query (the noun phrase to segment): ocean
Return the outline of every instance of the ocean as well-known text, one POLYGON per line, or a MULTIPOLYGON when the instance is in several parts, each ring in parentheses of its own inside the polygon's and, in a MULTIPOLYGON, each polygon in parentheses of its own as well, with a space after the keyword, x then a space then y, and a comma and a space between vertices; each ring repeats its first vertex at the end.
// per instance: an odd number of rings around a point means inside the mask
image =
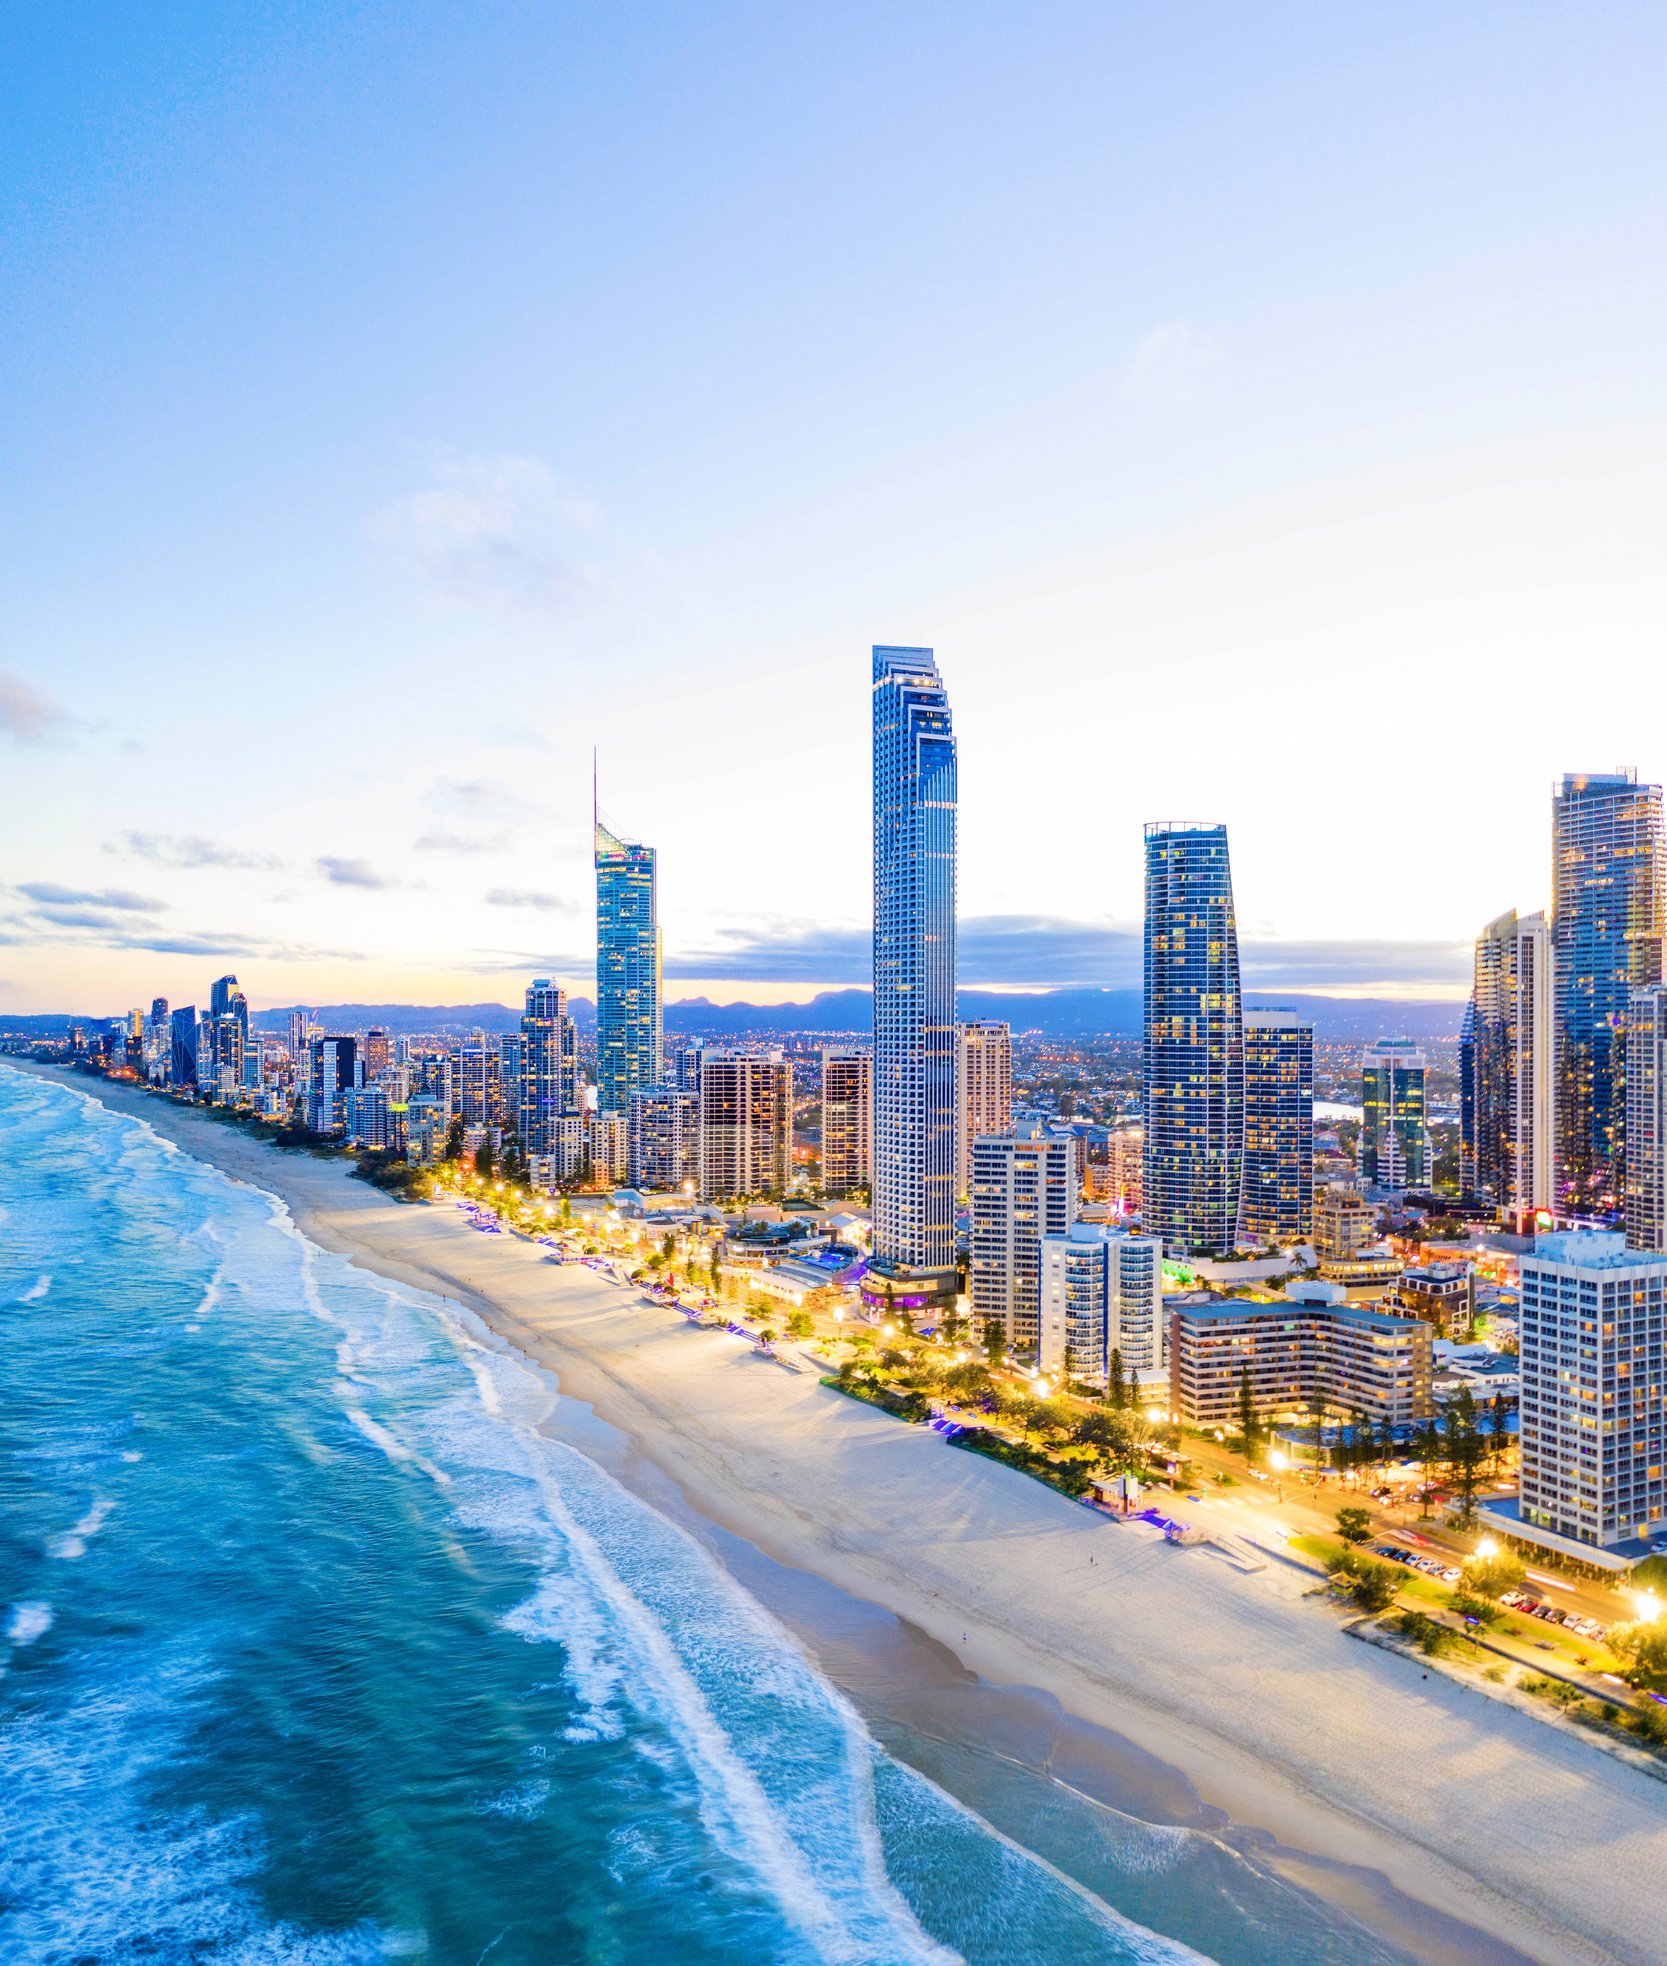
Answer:
POLYGON ((277 1199, 236 1183, 72 1087, 0 1068, 0 1960, 50 1966, 202 1961, 321 1966, 392 1960, 463 1966, 697 1966, 706 1961, 1070 1966, 1211 1959, 1223 1966, 1392 1966, 1413 1956, 1209 1836, 1116 1811, 1051 1783, 996 1780, 967 1745, 896 1723, 890 1745, 706 1542, 549 1427, 557 1386, 447 1304, 374 1277, 306 1241, 277 1199))

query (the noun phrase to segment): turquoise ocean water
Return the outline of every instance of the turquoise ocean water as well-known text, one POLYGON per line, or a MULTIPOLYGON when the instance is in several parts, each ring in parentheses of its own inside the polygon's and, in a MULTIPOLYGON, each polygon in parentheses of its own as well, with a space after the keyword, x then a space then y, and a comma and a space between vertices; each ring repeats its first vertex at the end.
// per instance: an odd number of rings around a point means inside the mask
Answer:
POLYGON ((537 1430, 557 1396, 548 1378, 488 1343, 439 1302, 373 1278, 300 1238, 280 1204, 226 1178, 72 1089, 0 1068, 0 1957, 39 1966, 186 1961, 698 1966, 704 1961, 1079 1965, 1217 1959, 1224 1966, 1363 1966, 1404 1957, 1247 1872, 1191 1919, 1161 1915, 1208 1840, 1121 1819, 1095 1843, 1092 1891, 1022 1849, 876 1743, 846 1700, 704 1547, 582 1454, 537 1430), (1130 1902, 1197 1950, 1116 1909, 1122 1879, 1130 1902))

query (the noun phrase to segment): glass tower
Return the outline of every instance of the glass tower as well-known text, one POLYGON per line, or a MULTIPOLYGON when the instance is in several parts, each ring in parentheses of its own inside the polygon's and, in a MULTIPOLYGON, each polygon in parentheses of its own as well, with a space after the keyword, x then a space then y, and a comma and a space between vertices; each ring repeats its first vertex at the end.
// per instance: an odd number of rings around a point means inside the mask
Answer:
POLYGON ((1427 1119, 1427 1059, 1407 1037, 1386 1037, 1364 1051, 1362 1063, 1362 1122, 1358 1163, 1361 1179, 1368 1185, 1397 1190, 1427 1188, 1432 1176, 1427 1119))
POLYGON ((597 819, 593 833, 597 890, 597 1075, 599 1111, 627 1114, 632 1093, 656 1085, 662 1077, 661 945, 657 919, 656 853, 653 848, 620 839, 597 819))
POLYGON ((525 993, 525 1012, 520 1024, 521 1065, 518 1089, 518 1129, 523 1150, 530 1155, 549 1156, 559 1152, 559 1121, 579 1113, 575 1024, 567 1012, 565 992, 547 979, 535 979, 525 993))
POLYGON ((1231 1255, 1236 1247, 1245 1142, 1245 1057, 1236 925, 1226 828, 1164 824, 1146 828, 1144 1057, 1145 1153, 1142 1222, 1173 1254, 1231 1255))
POLYGON ((1624 1190, 1626 1024, 1630 994, 1662 980, 1662 934, 1667 925, 1667 856, 1664 852, 1661 786, 1637 784, 1635 772, 1566 775, 1553 801, 1553 913, 1556 1185, 1558 1213, 1573 1217, 1619 1218, 1624 1190))
POLYGON ((956 1075, 958 1040, 956 984, 956 865, 957 755, 948 700, 931 649, 876 646, 873 650, 873 978, 875 1037, 873 1072, 873 1214, 876 1269, 896 1283, 918 1280, 935 1293, 953 1292, 955 1279, 956 1075))
POLYGON ((1290 1008, 1272 1007, 1244 1012, 1245 1144, 1239 1237, 1248 1245, 1284 1247, 1309 1241, 1313 1225, 1313 1027, 1290 1008))
POLYGON ((1489 923, 1475 944, 1473 992, 1468 1016, 1469 1050, 1461 1059, 1461 1086, 1467 1186, 1518 1223, 1531 1212, 1552 1207, 1551 947, 1549 926, 1543 913, 1523 917, 1512 911, 1489 923))

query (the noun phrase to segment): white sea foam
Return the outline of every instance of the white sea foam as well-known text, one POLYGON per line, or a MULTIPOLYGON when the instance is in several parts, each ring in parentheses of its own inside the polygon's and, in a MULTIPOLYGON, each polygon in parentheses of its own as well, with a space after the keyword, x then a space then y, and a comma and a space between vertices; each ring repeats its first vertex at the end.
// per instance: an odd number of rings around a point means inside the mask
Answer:
POLYGON ((114 1501, 106 1497, 95 1500, 83 1517, 69 1529, 47 1539, 46 1550, 48 1556, 58 1560, 75 1560, 85 1555, 87 1541, 97 1534, 114 1506, 114 1501))
POLYGON ((50 1629, 54 1621, 53 1609, 49 1604, 38 1600, 24 1600, 12 1606, 5 1630, 5 1636, 13 1646, 21 1649, 34 1643, 50 1629))
POLYGON ((46 1297, 53 1281, 51 1275, 43 1274, 27 1289, 20 1294, 16 1300, 20 1304, 37 1302, 46 1297))
POLYGON ((386 1428, 372 1418, 362 1408, 349 1406, 345 1410, 345 1416, 358 1432, 380 1450, 393 1464, 414 1466, 441 1486, 450 1486, 452 1479, 451 1475, 408 1447, 386 1428))

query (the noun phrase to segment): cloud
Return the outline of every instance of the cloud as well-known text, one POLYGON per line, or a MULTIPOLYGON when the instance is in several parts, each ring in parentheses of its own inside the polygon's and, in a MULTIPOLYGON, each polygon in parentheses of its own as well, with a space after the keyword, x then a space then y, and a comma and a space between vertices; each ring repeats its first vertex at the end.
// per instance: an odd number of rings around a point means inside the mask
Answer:
POLYGON ((54 700, 12 671, 0 671, 0 733, 22 745, 45 745, 65 739, 78 728, 78 720, 54 700))
POLYGON ((394 878, 379 874, 362 858, 330 856, 321 856, 315 864, 322 877, 333 884, 373 890, 387 889, 400 885, 394 878))
POLYGON ((64 927, 80 927, 106 929, 117 929, 124 926, 124 916, 117 912, 93 907, 49 904, 34 910, 34 919, 64 927))
POLYGON ((565 608, 583 602, 600 588, 600 577, 578 549, 600 522, 596 508, 564 485, 545 463, 535 458, 506 455, 468 458, 439 452, 432 461, 432 484, 377 511, 367 522, 368 535, 395 561, 410 567, 431 590, 452 599, 522 607, 565 608))
POLYGON ((17 891, 38 903, 64 906, 82 904, 108 910, 149 913, 163 910, 166 905, 163 901, 124 889, 107 888, 98 890, 76 889, 46 882, 18 883, 17 891))
POLYGON ((1224 359, 1225 352, 1219 341, 1179 320, 1156 327, 1142 339, 1122 374, 1118 390, 1124 401, 1135 404, 1177 408, 1197 400, 1224 359))
POLYGON ((180 836, 129 830, 122 833, 117 841, 106 844, 105 851, 180 869, 227 868, 267 871, 278 869, 284 864, 274 856, 238 850, 200 836, 180 836))
POLYGON ((490 905, 509 908, 520 908, 572 914, 577 913, 577 904, 568 898, 545 892, 499 888, 488 891, 485 898, 490 905))
POLYGON ((419 837, 413 844, 416 851, 477 855, 499 852, 510 844, 506 835, 483 837, 447 832, 430 832, 419 837))
POLYGON ((498 778, 482 777, 466 779, 444 777, 435 780, 422 795, 423 804, 435 810, 478 818, 485 817, 507 818, 523 814, 530 810, 528 802, 508 784, 498 778))
POLYGON ((1246 987, 1264 989, 1277 987, 1317 989, 1339 985, 1357 989, 1377 985, 1389 989, 1416 986, 1442 996, 1469 983, 1473 957, 1472 945, 1431 940, 1293 940, 1256 938, 1241 940, 1241 966, 1246 987))

